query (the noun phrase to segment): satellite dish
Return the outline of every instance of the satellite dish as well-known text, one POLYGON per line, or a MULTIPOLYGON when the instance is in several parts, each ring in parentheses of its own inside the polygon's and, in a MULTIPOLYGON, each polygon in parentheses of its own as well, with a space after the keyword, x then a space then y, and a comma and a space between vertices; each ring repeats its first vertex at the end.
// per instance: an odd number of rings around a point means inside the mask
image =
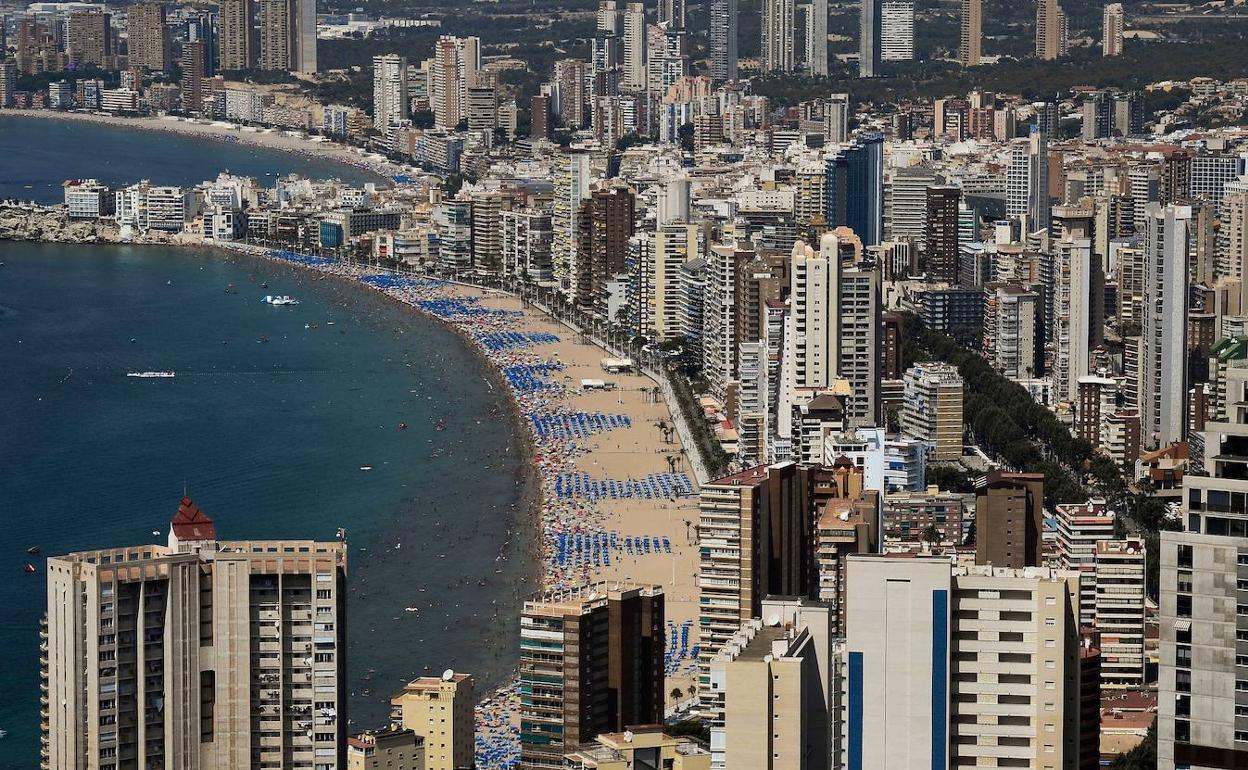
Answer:
POLYGON ((623 734, 623 738, 624 742, 629 743, 633 742, 634 735, 632 731, 628 731, 626 730, 623 734))
POLYGON ((454 669, 448 669, 443 672, 442 677, 442 681, 450 681, 454 678, 455 674, 454 669))
POLYGON ((768 617, 767 622, 769 626, 774 627, 779 627, 781 623, 780 615, 773 614, 768 617))

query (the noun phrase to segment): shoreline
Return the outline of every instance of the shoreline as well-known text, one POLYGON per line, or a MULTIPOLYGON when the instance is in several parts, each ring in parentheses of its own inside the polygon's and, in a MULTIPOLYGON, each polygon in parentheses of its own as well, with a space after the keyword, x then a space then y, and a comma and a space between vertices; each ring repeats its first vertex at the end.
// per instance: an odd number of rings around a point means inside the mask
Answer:
MULTIPOLYGON (((654 394, 656 382, 641 372, 608 374, 612 387, 603 391, 583 386, 584 380, 604 378, 599 362, 611 353, 514 294, 344 264, 243 243, 219 243, 161 238, 154 241, 124 241, 128 244, 175 246, 224 256, 241 255, 366 288, 455 333, 484 367, 482 373, 492 388, 506 388, 506 419, 520 449, 523 465, 512 537, 524 538, 518 549, 530 561, 523 566, 521 583, 534 574, 534 585, 515 586, 516 614, 526 598, 551 590, 572 590, 602 580, 661 585, 667 598, 665 653, 668 688, 680 689, 694 684, 697 647, 696 538, 689 533, 697 518, 695 465, 682 442, 663 430, 676 420, 666 401, 654 394)), ((490 760, 519 754, 517 658, 499 685, 478 692, 478 732, 490 760)), ((75 243, 63 232, 42 232, 32 240, 75 243)), ((504 644, 499 655, 509 655, 515 648, 504 644)), ((492 766, 483 756, 479 766, 492 766)))
POLYGON ((356 147, 331 140, 314 141, 289 135, 291 129, 247 127, 252 131, 224 121, 206 122, 173 116, 146 116, 126 117, 96 113, 42 109, 0 109, 0 119, 7 116, 51 121, 83 123, 144 132, 158 132, 231 144, 240 144, 338 163, 373 173, 387 183, 392 183, 394 176, 428 173, 413 166, 401 165, 356 147))

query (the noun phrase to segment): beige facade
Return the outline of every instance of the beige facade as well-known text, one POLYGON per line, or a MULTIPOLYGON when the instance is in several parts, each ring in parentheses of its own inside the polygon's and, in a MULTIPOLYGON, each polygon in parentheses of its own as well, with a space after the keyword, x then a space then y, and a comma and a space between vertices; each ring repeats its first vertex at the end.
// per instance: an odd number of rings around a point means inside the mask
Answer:
POLYGON ((217 541, 211 520, 188 499, 183 499, 166 544, 78 552, 48 559, 46 652, 42 671, 47 694, 43 717, 44 766, 58 770, 128 766, 219 770, 268 767, 319 769, 345 765, 344 673, 345 542, 281 541, 217 541))
POLYGON ((348 739, 347 760, 347 770, 425 770, 424 739, 409 730, 393 729, 386 731, 365 733, 348 739))
POLYGON ((1073 770, 1078 767, 1079 703, 1078 573, 1039 568, 1011 569, 949 564, 946 560, 850 556, 849 565, 848 631, 844 653, 846 669, 845 742, 861 760, 850 768, 925 769, 938 760, 947 767, 1028 767, 1037 770, 1073 770))
POLYGON ((424 767, 428 770, 455 770, 472 766, 474 751, 475 725, 473 708, 475 704, 474 681, 468 674, 450 672, 449 676, 419 678, 409 683, 392 700, 392 722, 424 738, 424 767))
POLYGON ((943 363, 919 363, 907 370, 904 376, 905 397, 901 417, 902 433, 929 443, 931 447, 929 457, 935 460, 955 460, 961 457, 963 432, 963 381, 956 367, 943 363))

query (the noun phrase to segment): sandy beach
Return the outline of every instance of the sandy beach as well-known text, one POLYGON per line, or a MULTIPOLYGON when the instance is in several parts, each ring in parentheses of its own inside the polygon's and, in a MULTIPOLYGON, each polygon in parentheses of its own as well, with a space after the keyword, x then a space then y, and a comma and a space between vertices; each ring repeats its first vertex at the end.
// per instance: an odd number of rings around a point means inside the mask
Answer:
MULTIPOLYGON (((686 699, 697 672, 697 480, 669 410, 650 377, 634 372, 607 372, 603 366, 610 353, 514 296, 459 284, 383 272, 239 244, 232 250, 298 265, 371 286, 388 297, 408 305, 456 330, 500 376, 490 379, 512 390, 521 430, 527 431, 540 492, 536 505, 540 530, 518 534, 533 541, 543 590, 572 588, 598 581, 634 581, 663 586, 666 604, 666 701, 673 706, 673 689, 686 699)), ((478 707, 478 767, 511 768, 518 760, 518 694, 513 683, 486 696, 478 707)))
POLYGON ((269 129, 242 126, 222 121, 195 120, 170 116, 146 117, 124 117, 105 114, 70 111, 23 109, 7 109, 2 114, 55 121, 71 121, 137 130, 166 132, 221 141, 242 143, 274 150, 318 157, 369 170, 383 177, 425 173, 414 166, 396 164, 380 156, 355 147, 330 141, 321 137, 308 137, 295 130, 269 129))

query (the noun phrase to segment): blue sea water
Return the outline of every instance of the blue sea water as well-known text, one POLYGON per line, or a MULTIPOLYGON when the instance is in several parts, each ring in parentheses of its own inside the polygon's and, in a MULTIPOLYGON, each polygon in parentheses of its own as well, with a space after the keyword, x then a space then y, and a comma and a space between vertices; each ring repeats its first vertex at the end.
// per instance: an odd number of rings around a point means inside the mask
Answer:
MULTIPOLYGON (((158 247, 38 245, 0 242, 0 569, 0 727, 0 768, 34 768, 38 749, 37 627, 45 604, 43 575, 22 573, 24 563, 71 550, 161 541, 184 489, 214 518, 221 538, 332 537, 341 525, 349 536, 348 658, 352 717, 358 728, 384 723, 390 694, 413 676, 454 668, 476 674, 479 688, 500 681, 513 666, 518 598, 530 590, 532 528, 522 504, 524 470, 519 445, 507 423, 505 395, 486 382, 481 364, 453 333, 362 287, 247 258, 158 247), (175 369, 175 379, 127 379, 133 369, 175 369), (303 304, 284 308, 261 304, 265 293, 292 294, 303 304), (37 558, 25 554, 32 544, 43 550, 37 558)), ((88 148, 66 149, 62 176, 80 176, 74 166, 88 148)), ((17 161, 0 151, 0 181, 17 161)), ((212 156, 200 157, 196 174, 213 174, 212 156)))
POLYGON ((43 203, 60 203, 63 199, 63 181, 73 178, 95 178, 113 187, 146 179, 158 184, 191 186, 224 171, 265 180, 293 172, 313 178, 339 178, 353 183, 378 182, 380 178, 366 170, 323 159, 218 140, 125 127, 17 116, 0 115, 0 199, 34 200, 43 203))

